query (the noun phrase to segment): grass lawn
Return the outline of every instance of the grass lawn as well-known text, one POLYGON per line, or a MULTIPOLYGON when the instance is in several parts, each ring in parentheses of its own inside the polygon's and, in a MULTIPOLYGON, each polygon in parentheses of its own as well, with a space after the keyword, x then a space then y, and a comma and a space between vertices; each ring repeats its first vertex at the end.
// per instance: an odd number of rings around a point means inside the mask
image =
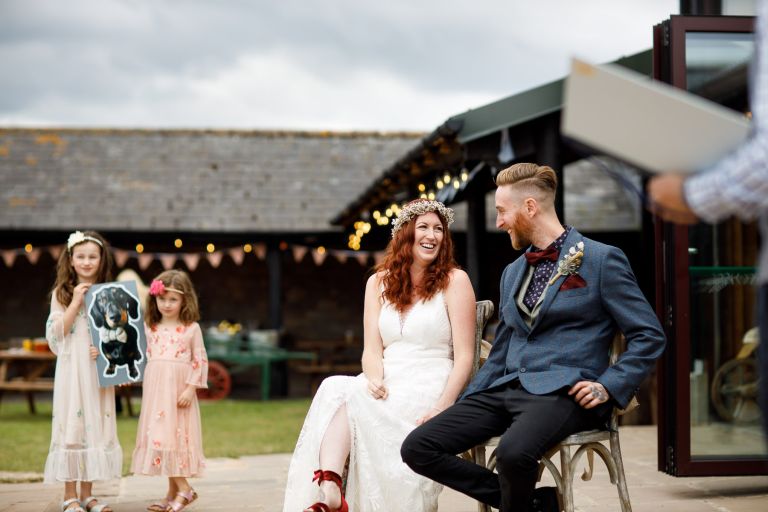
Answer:
MULTIPOLYGON (((215 402, 200 402, 204 437, 203 445, 206 457, 231 457, 292 451, 309 404, 309 399, 261 402, 226 400, 215 402)), ((26 401, 5 401, 0 407, 0 471, 14 471, 42 473, 50 442, 51 414, 51 402, 36 401, 38 414, 33 415, 28 412, 26 401)), ((131 418, 123 415, 117 418, 118 433, 124 456, 123 469, 125 475, 128 471, 132 452, 134 448, 138 417, 131 418)))

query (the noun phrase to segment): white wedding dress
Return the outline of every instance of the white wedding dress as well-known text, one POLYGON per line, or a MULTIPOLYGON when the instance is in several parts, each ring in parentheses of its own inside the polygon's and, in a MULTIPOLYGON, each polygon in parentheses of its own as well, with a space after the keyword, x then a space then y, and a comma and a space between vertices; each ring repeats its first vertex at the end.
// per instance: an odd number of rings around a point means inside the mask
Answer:
POLYGON ((440 397, 453 367, 451 329, 443 293, 439 291, 431 300, 416 302, 402 319, 392 304, 384 303, 380 314, 378 324, 384 347, 383 357, 384 383, 389 392, 386 400, 376 400, 367 392, 367 379, 361 374, 355 377, 336 376, 325 379, 314 397, 298 439, 289 468, 283 511, 298 512, 320 499, 319 486, 312 482, 313 471, 319 468, 319 449, 328 424, 340 406, 346 404, 352 440, 346 487, 346 497, 351 512, 406 510, 410 512, 432 512, 437 510, 437 502, 442 486, 413 472, 401 461, 400 448, 403 440, 416 426, 416 420, 428 412, 440 397))

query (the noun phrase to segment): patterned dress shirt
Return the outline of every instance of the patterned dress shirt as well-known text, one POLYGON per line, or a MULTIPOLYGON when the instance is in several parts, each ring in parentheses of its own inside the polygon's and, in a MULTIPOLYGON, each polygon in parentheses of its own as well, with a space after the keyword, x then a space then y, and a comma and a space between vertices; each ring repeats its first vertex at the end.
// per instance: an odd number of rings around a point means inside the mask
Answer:
MULTIPOLYGON (((523 303, 532 311, 542 293, 547 288, 547 283, 558 264, 557 261, 550 261, 540 261, 535 267, 534 273, 523 300, 523 303)), ((549 247, 556 249, 559 253, 567 236, 571 229, 571 226, 566 226, 564 231, 549 247)), ((532 246, 530 251, 541 251, 536 246, 532 246)))

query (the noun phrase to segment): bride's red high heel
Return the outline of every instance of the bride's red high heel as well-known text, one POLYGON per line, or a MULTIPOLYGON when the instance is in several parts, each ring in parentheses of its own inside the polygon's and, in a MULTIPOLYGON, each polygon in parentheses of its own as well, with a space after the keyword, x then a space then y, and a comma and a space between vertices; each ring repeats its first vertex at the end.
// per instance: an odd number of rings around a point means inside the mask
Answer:
MULTIPOLYGON (((313 482, 316 480, 319 486, 323 481, 332 481, 338 486, 341 496, 341 504, 336 512, 348 512, 348 505, 345 499, 342 489, 342 479, 340 475, 332 471, 315 470, 314 475, 313 482)), ((334 512, 329 506, 321 502, 317 502, 305 509, 305 511, 322 512, 334 512)))

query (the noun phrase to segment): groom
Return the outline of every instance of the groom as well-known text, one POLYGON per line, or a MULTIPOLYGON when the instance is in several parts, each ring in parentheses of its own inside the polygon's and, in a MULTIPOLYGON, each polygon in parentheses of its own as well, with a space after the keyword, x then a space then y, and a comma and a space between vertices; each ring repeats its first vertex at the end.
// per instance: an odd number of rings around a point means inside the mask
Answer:
POLYGON ((625 255, 619 249, 585 238, 576 229, 561 225, 554 208, 557 178, 552 168, 522 162, 500 172, 496 179, 497 226, 507 232, 515 249, 531 248, 502 272, 499 324, 489 357, 457 403, 414 430, 404 441, 400 452, 405 463, 415 471, 505 512, 526 511, 536 483, 539 460, 545 451, 575 431, 604 427, 613 406, 626 406, 664 349, 665 337, 656 316, 639 289, 625 255), (497 473, 455 456, 495 436, 501 436, 497 451, 497 473), (609 348, 617 329, 625 335, 628 347, 615 365, 608 367, 609 348))

